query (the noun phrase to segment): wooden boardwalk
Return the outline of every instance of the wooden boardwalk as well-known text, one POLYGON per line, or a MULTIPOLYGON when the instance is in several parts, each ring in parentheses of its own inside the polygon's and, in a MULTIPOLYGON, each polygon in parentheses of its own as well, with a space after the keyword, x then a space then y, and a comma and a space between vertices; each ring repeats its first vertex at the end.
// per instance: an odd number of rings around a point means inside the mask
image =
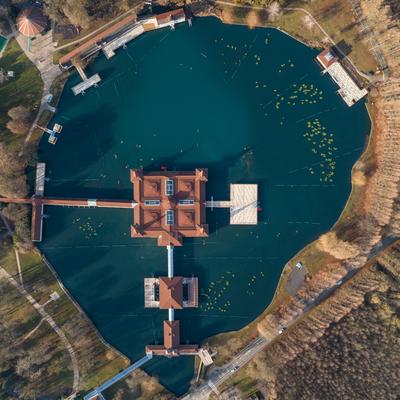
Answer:
POLYGON ((35 191, 35 195, 38 196, 42 197, 44 196, 45 182, 45 170, 46 164, 41 162, 38 162, 36 168, 36 172, 35 191))

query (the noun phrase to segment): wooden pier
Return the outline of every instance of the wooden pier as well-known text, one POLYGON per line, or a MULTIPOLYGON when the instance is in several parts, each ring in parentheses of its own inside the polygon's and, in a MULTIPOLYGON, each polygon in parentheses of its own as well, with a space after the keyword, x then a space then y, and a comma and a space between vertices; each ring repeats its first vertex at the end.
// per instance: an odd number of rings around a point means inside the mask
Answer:
POLYGON ((160 303, 159 300, 156 300, 156 286, 159 285, 159 279, 157 278, 145 278, 144 281, 144 295, 145 299, 144 304, 145 308, 158 308, 160 303))
POLYGON ((175 30, 175 25, 186 21, 186 15, 183 8, 170 11, 157 15, 147 17, 136 21, 136 16, 132 14, 126 17, 93 37, 67 54, 60 58, 59 63, 63 69, 68 69, 75 66, 83 81, 72 88, 74 95, 84 94, 86 90, 93 86, 96 87, 101 80, 100 76, 97 74, 87 78, 83 70, 78 63, 74 63, 74 60, 81 61, 93 54, 102 49, 107 59, 112 58, 115 54, 115 50, 126 45, 130 41, 139 36, 146 31, 169 27, 175 30))
POLYGON ((43 197, 44 193, 45 185, 45 174, 46 164, 44 163, 37 163, 36 170, 35 192, 35 195, 38 196, 43 197))
POLYGON ((99 82, 101 81, 99 74, 95 74, 89 78, 84 79, 82 82, 72 87, 72 92, 73 90, 74 95, 83 94, 88 89, 93 86, 97 87, 99 82))
POLYGON ((45 163, 38 163, 36 169, 35 193, 32 197, 26 198, 0 198, 0 203, 10 203, 31 205, 32 209, 31 218, 31 238, 33 242, 41 242, 43 237, 43 224, 44 206, 82 207, 87 208, 106 208, 129 209, 133 209, 136 205, 135 201, 131 200, 99 199, 60 198, 44 197, 45 185, 45 171, 46 167, 45 163))

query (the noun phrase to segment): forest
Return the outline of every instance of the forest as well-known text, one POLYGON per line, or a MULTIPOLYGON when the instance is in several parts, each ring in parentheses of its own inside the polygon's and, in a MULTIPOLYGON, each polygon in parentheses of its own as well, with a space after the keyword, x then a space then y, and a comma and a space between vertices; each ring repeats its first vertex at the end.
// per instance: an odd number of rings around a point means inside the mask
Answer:
POLYGON ((270 345, 245 371, 246 375, 263 387, 270 399, 335 399, 340 398, 344 400, 371 399, 397 399, 400 392, 400 240, 369 262, 331 296, 304 316, 300 323, 290 328, 284 336, 270 345))

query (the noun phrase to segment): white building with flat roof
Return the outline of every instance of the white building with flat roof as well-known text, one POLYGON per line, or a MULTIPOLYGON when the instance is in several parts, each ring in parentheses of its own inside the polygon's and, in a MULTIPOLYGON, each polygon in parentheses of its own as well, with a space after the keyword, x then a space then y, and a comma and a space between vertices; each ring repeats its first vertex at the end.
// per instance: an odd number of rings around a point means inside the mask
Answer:
POLYGON ((338 92, 349 107, 356 103, 368 93, 367 89, 363 88, 360 88, 348 72, 343 66, 340 61, 331 48, 326 49, 317 56, 317 59, 324 69, 323 74, 328 73, 339 87, 338 92))

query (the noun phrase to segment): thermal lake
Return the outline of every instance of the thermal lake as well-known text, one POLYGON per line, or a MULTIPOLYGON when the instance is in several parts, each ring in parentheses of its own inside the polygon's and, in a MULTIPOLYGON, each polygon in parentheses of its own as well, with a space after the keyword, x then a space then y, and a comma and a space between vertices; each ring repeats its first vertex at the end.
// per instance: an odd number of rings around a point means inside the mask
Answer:
MULTIPOLYGON (((318 52, 273 29, 251 29, 241 26, 225 25, 214 18, 195 19, 192 27, 185 25, 144 34, 107 61, 101 53, 87 69, 88 76, 98 72, 102 79, 98 88, 89 89, 84 96, 74 96, 70 88, 80 80, 75 72, 68 81, 53 120, 64 127, 56 146, 48 144, 46 135, 39 148, 40 161, 46 162, 46 196, 132 199, 129 169, 142 166, 146 170, 158 170, 163 166, 178 170, 192 170, 197 167, 208 168, 207 199, 228 199, 230 183, 258 183, 260 207, 258 226, 229 226, 229 211, 223 209, 206 211, 211 234, 206 239, 185 239, 183 247, 175 248, 175 275, 199 276, 199 308, 175 312, 175 318, 181 321, 181 343, 197 343, 214 334, 243 327, 263 311, 271 300, 285 263, 303 247, 329 229, 339 216, 351 191, 351 168, 362 152, 370 129, 370 121, 363 101, 349 108, 336 93, 337 87, 328 76, 323 76, 314 58, 318 52)), ((167 250, 157 246, 155 239, 132 239, 129 231, 134 218, 132 210, 47 207, 43 241, 39 247, 55 268, 63 282, 108 342, 134 361, 143 356, 145 344, 162 343, 162 321, 167 318, 167 311, 144 308, 144 277, 167 275, 167 250)), ((186 391, 193 373, 193 357, 175 359, 155 358, 144 369, 160 378, 160 382, 179 395, 186 391)))

